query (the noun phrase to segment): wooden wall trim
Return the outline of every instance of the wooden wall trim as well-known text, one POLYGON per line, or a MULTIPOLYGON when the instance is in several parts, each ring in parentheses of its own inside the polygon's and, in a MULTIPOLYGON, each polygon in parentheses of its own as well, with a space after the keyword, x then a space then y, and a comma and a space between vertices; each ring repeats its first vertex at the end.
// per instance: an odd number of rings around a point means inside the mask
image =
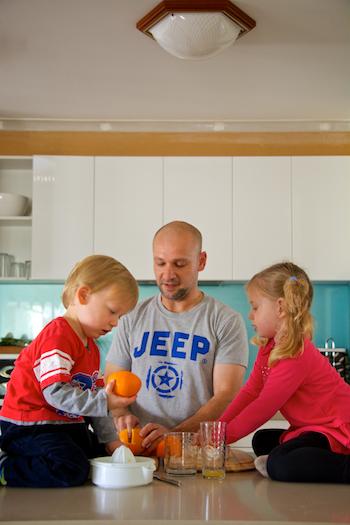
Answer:
POLYGON ((247 156, 350 155, 350 132, 107 132, 29 131, 0 131, 0 155, 12 155, 29 156, 37 154, 46 155, 111 156, 247 156))

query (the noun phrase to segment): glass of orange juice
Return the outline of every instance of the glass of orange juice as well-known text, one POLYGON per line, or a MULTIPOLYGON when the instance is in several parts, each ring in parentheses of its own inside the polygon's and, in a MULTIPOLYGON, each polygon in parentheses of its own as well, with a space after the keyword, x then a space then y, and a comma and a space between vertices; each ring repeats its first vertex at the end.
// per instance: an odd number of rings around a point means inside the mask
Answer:
POLYGON ((200 438, 202 467, 202 476, 207 479, 216 479, 221 480, 225 478, 225 443, 226 423, 217 421, 200 422, 200 438))

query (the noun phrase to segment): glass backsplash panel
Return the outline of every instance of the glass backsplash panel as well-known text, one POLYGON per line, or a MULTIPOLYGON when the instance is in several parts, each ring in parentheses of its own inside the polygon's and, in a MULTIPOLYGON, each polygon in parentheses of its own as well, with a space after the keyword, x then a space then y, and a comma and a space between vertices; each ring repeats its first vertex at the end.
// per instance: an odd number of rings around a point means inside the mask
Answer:
MULTIPOLYGON (((60 300, 63 284, 39 283, 0 283, 0 337, 4 337, 10 331, 15 338, 20 338, 24 335, 30 339, 34 338, 46 323, 65 312, 60 300)), ((317 346, 323 347, 326 339, 332 336, 337 347, 350 349, 350 283, 316 283, 314 287, 314 300, 312 310, 315 320, 315 332, 314 341, 317 346)), ((239 283, 224 283, 216 285, 201 285, 201 289, 240 312, 245 320, 249 339, 254 335, 248 318, 249 308, 243 284, 239 283)), ((104 368, 105 358, 112 336, 110 334, 97 340, 101 351, 101 361, 102 369, 104 368)), ((140 300, 158 292, 156 285, 140 285, 140 300)), ((249 365, 246 376, 248 375, 254 362, 257 351, 256 347, 250 344, 250 352, 249 365)))

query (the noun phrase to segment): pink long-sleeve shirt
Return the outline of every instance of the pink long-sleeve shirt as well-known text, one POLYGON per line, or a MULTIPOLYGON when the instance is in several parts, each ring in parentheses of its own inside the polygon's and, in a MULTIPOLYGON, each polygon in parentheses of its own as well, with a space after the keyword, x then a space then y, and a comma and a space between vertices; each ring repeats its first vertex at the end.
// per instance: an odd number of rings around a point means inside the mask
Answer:
POLYGON ((254 367, 247 382, 222 415, 220 421, 227 421, 227 443, 232 443, 252 432, 266 422, 279 410, 291 426, 282 434, 280 442, 284 442, 297 436, 306 431, 315 431, 323 434, 328 438, 332 451, 350 455, 350 385, 345 382, 329 362, 309 340, 305 340, 304 349, 298 357, 281 359, 271 369, 268 365, 268 357, 274 346, 274 340, 270 340, 265 347, 260 347, 254 367))

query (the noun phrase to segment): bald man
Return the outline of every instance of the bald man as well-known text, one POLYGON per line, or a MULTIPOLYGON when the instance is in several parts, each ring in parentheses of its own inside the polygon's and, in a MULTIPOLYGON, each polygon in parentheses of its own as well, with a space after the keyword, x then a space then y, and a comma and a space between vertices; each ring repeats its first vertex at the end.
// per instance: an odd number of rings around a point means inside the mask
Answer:
POLYGON ((162 436, 168 431, 198 431, 200 421, 213 420, 219 417, 242 385, 248 358, 248 347, 246 331, 242 317, 229 307, 202 292, 198 286, 198 273, 205 269, 207 254, 202 249, 202 236, 198 229, 186 222, 174 221, 157 230, 153 240, 154 274, 161 294, 140 302, 134 310, 120 320, 106 360, 106 376, 112 372, 123 369, 131 370, 142 379, 142 387, 135 402, 128 411, 121 412, 117 422, 118 430, 142 426, 143 445, 151 451, 162 436))

